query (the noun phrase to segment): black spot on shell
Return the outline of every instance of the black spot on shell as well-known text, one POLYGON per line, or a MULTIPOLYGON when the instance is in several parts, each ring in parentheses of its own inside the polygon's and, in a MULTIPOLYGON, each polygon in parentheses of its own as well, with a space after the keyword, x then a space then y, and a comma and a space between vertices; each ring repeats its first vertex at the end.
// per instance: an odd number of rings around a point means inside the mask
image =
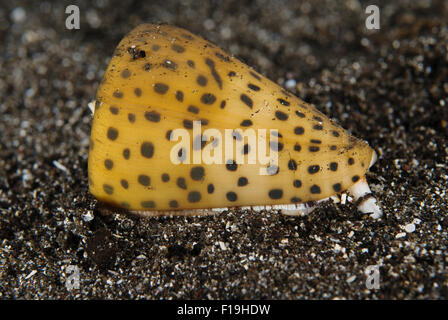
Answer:
POLYGON ((190 120, 183 120, 183 124, 184 128, 188 129, 192 129, 193 127, 193 122, 190 120))
POLYGON ((124 69, 121 73, 121 77, 124 78, 128 78, 131 76, 131 72, 127 69, 124 69))
POLYGON ((231 70, 228 74, 229 77, 233 77, 236 76, 236 72, 232 71, 231 70))
POLYGON ((169 202, 169 206, 172 208, 178 208, 179 205, 177 201, 176 200, 172 200, 169 202))
POLYGON ((207 142, 206 139, 205 135, 203 140, 202 138, 203 138, 201 134, 200 134, 196 136, 193 141, 193 150, 200 150, 204 148, 207 142))
POLYGON ((127 209, 130 208, 130 204, 127 202, 122 202, 121 205, 122 207, 127 209))
POLYGON ((171 48, 176 52, 179 53, 183 53, 185 50, 185 48, 177 44, 173 44, 171 48))
POLYGON ((179 177, 176 182, 177 186, 182 189, 187 189, 186 182, 185 178, 181 177, 179 177))
POLYGON ((105 184, 103 184, 103 190, 104 190, 106 194, 111 195, 113 194, 114 190, 114 189, 111 185, 105 184))
POLYGON ((323 122, 323 119, 322 118, 317 116, 313 116, 313 119, 319 122, 323 122))
POLYGON ((226 197, 229 201, 233 202, 237 200, 237 194, 234 192, 227 192, 226 197))
POLYGON ((334 137, 339 137, 340 136, 339 132, 338 132, 334 130, 333 129, 332 134, 334 137))
POLYGON ((176 100, 180 101, 178 102, 183 102, 184 96, 183 92, 181 91, 176 91, 175 98, 176 96, 176 100))
POLYGON ((226 101, 224 100, 222 100, 220 106, 221 110, 222 109, 226 106, 226 101))
POLYGON ((195 106, 191 105, 190 105, 187 110, 192 113, 197 114, 199 113, 199 108, 195 106))
POLYGON ((166 135, 165 134, 166 139, 170 141, 170 137, 171 137, 172 130, 167 130, 166 135))
POLYGON ((200 201, 201 200, 201 196, 200 192, 196 191, 191 191, 190 193, 189 191, 187 198, 190 203, 195 203, 200 201))
POLYGON ((206 93, 201 96, 201 102, 205 104, 209 105, 213 104, 216 100, 216 96, 211 93, 206 93))
POLYGON ((216 57, 217 57, 221 60, 225 62, 229 62, 231 61, 229 57, 219 52, 215 52, 216 57))
POLYGON ((308 171, 310 174, 314 174, 318 172, 320 169, 319 165, 312 165, 308 167, 308 171))
POLYGON ((246 143, 243 147, 242 154, 248 154, 250 151, 250 146, 247 144, 246 143))
POLYGON ((330 165, 330 170, 333 171, 337 171, 338 167, 338 163, 336 162, 331 162, 330 165))
POLYGON ((320 194, 321 192, 321 190, 319 186, 318 185, 314 185, 310 187, 310 192, 313 194, 320 194))
POLYGON ((279 173, 279 167, 275 165, 269 165, 266 169, 266 170, 269 176, 270 175, 275 175, 279 173))
POLYGON ((188 60, 187 63, 188 66, 192 68, 195 68, 195 64, 194 61, 190 60, 188 60))
POLYGON ((241 135, 238 131, 233 131, 232 134, 233 139, 238 140, 236 141, 241 141, 243 139, 241 135))
POLYGON ((205 86, 207 85, 207 78, 205 76, 201 75, 199 75, 196 80, 199 85, 204 87, 205 86))
POLYGON ((109 109, 112 114, 117 115, 119 112, 118 108, 114 106, 111 106, 109 109))
POLYGON ((134 123, 135 121, 135 115, 133 113, 129 113, 128 116, 128 118, 129 122, 134 123))
POLYGON ((109 127, 107 133, 108 140, 109 139, 113 141, 117 139, 118 135, 118 130, 112 127, 109 127))
POLYGON ((349 157, 348 162, 349 165, 353 165, 355 162, 354 158, 350 158, 349 157))
POLYGON ((245 120, 244 120, 239 124, 243 127, 248 127, 253 125, 251 124, 253 124, 251 120, 247 119, 245 120))
POLYGON ((145 117, 148 121, 155 122, 159 122, 161 118, 161 114, 155 111, 146 111, 145 113, 145 117))
POLYGON ((104 162, 104 164, 106 168, 106 169, 111 170, 113 168, 114 164, 112 160, 110 159, 106 159, 104 162))
POLYGON ((155 208, 156 206, 154 201, 149 200, 147 201, 143 201, 141 202, 141 206, 144 208, 155 208))
POLYGON ((183 147, 179 149, 178 154, 178 158, 180 162, 182 162, 186 160, 186 152, 184 148, 183 147))
POLYGON ((310 152, 317 152, 321 149, 319 147, 315 146, 310 146, 309 149, 310 152))
POLYGON ((207 191, 210 195, 211 194, 214 192, 214 188, 215 189, 213 184, 208 184, 207 189, 207 191))
POLYGON ((276 151, 274 152, 282 151, 284 146, 283 143, 280 142, 270 141, 270 146, 271 150, 276 151))
POLYGON ((117 98, 121 98, 123 97, 123 93, 122 93, 117 90, 115 92, 114 90, 113 96, 117 98))
POLYGON ((154 86, 154 91, 157 93, 161 94, 165 94, 168 90, 169 89, 168 85, 167 85, 163 83, 156 83, 154 86))
POLYGON ((165 173, 163 173, 161 177, 161 178, 163 182, 167 182, 171 179, 170 178, 169 174, 165 173))
POLYGON ((145 63, 143 67, 143 68, 145 71, 149 71, 151 68, 151 64, 149 63, 145 63))
POLYGON ((238 180, 238 186, 246 186, 248 183, 248 179, 245 177, 240 177, 238 180))
POLYGON ((331 147, 330 145, 330 150, 334 150, 332 151, 337 150, 337 146, 336 145, 332 145, 331 147))
POLYGON ((143 142, 141 146, 141 153, 143 157, 148 158, 152 158, 152 157, 154 153, 154 145, 150 142, 143 142))
POLYGON ((342 189, 342 187, 340 183, 337 183, 333 185, 333 190, 337 192, 340 192, 342 189))
POLYGON ((184 38, 188 40, 194 40, 193 36, 190 35, 185 33, 183 33, 180 35, 184 38))
POLYGON ((321 140, 315 139, 311 139, 310 142, 316 144, 320 144, 323 142, 321 140))
POLYGON ((150 185, 150 177, 146 175, 141 174, 141 175, 138 176, 138 181, 141 185, 146 186, 146 187, 150 185))
POLYGON ((220 76, 217 72, 215 68, 215 63, 212 59, 208 58, 206 58, 205 61, 207 66, 209 66, 211 73, 214 79, 217 83, 220 89, 222 89, 222 80, 220 76))
POLYGON ((251 71, 249 72, 251 76, 258 80, 261 80, 261 77, 256 74, 255 72, 251 71))
POLYGON ((301 151, 301 147, 297 142, 294 146, 294 150, 298 152, 301 151))
POLYGON ((302 184, 301 180, 296 179, 295 181, 294 179, 293 185, 295 188, 299 188, 303 185, 302 184))
POLYGON ((301 118, 305 118, 305 114, 301 112, 297 111, 295 112, 297 116, 301 118))
POLYGON ((352 177, 352 181, 355 182, 359 181, 360 177, 357 175, 356 175, 352 177))
POLYGON ((297 171, 297 164, 295 160, 294 159, 290 159, 288 163, 288 166, 289 170, 295 171, 296 169, 297 171))
POLYGON ((249 83, 248 85, 248 89, 249 88, 254 91, 260 91, 260 87, 251 83, 249 83))
POLYGON ((289 106, 290 104, 289 102, 283 99, 279 98, 276 100, 278 101, 284 106, 289 106))
POLYGON ((226 166, 227 170, 232 171, 236 171, 238 166, 236 162, 233 160, 227 160, 226 162, 226 166))
POLYGON ((127 148, 126 147, 123 151, 123 156, 127 161, 130 157, 130 150, 127 148))
POLYGON ((296 197, 292 197, 291 200, 292 203, 301 203, 302 202, 301 198, 296 197))
POLYGON ((199 166, 198 166, 191 168, 190 174, 191 178, 196 181, 199 181, 203 179, 205 175, 205 171, 203 167, 199 166))
POLYGON ((140 97, 142 94, 142 90, 139 88, 135 88, 134 90, 134 94, 138 97, 140 97))
POLYGON ((121 180, 121 184, 124 189, 128 189, 129 185, 127 180, 123 179, 121 180))
POLYGON ((282 121, 286 121, 288 119, 288 115, 285 113, 281 111, 276 111, 275 114, 276 118, 282 121))
POLYGON ((280 189, 274 189, 270 190, 268 194, 271 199, 281 199, 283 195, 283 191, 280 189))
POLYGON ((243 92, 240 97, 241 101, 245 103, 248 107, 252 108, 253 106, 253 102, 251 98, 245 94, 243 92))
POLYGON ((318 130, 323 130, 323 126, 319 124, 317 124, 313 126, 313 129, 318 130))
POLYGON ((177 68, 177 64, 173 61, 168 59, 166 60, 162 63, 162 65, 163 67, 170 70, 175 71, 177 68))
POLYGON ((295 126, 294 132, 296 135, 300 135, 304 134, 304 128, 300 126, 296 127, 295 126))

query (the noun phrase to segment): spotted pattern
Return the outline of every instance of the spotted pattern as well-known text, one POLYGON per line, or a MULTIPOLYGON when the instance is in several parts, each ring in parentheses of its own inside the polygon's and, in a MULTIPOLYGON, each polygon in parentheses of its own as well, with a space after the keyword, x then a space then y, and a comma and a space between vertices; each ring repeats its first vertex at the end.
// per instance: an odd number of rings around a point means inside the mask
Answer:
POLYGON ((280 189, 274 189, 270 190, 268 194, 271 199, 281 199, 283 196, 283 191, 280 189))
POLYGON ((148 111, 146 112, 145 113, 145 118, 149 121, 154 122, 158 122, 160 121, 161 115, 156 111, 148 111))
POLYGON ((205 76, 201 75, 199 75, 196 80, 196 81, 198 84, 199 85, 203 87, 205 87, 207 84, 207 78, 205 76))
POLYGON ((288 115, 285 113, 281 111, 276 111, 275 114, 276 118, 282 121, 284 121, 288 120, 288 115))
POLYGON ((240 187, 246 186, 248 183, 248 179, 245 177, 240 177, 238 180, 237 185, 240 187))
POLYGON ((167 84, 161 83, 157 83, 155 84, 154 85, 154 91, 159 94, 164 94, 168 91, 169 87, 167 84))
POLYGON ((177 101, 182 102, 183 102, 184 98, 184 96, 183 92, 178 90, 179 91, 176 91, 175 97, 177 101))
POLYGON ((141 155, 146 158, 152 158, 154 153, 154 146, 152 142, 143 142, 141 146, 140 152, 141 150, 141 155))
MULTIPOLYGON (((97 102, 96 106, 106 105, 105 112, 97 113, 111 119, 99 128, 96 138, 92 136, 89 153, 102 152, 98 166, 104 171, 101 180, 88 176, 89 188, 107 195, 111 202, 129 210, 155 209, 159 210, 193 208, 206 208, 210 203, 224 205, 238 201, 243 205, 247 198, 263 190, 264 197, 255 196, 272 204, 297 203, 317 200, 328 196, 329 191, 338 194, 363 178, 362 168, 370 159, 358 157, 363 151, 357 147, 361 144, 313 108, 224 53, 201 39, 161 26, 155 40, 142 33, 138 43, 141 48, 130 48, 127 41, 127 64, 115 62, 115 66, 124 66, 100 84, 108 90, 106 95, 101 91, 102 96, 113 97, 111 105, 97 102), (187 129, 192 129, 194 119, 205 125, 225 125, 229 127, 281 129, 283 134, 275 134, 280 141, 269 141, 270 150, 281 151, 279 165, 264 165, 269 176, 252 176, 246 164, 240 165, 233 160, 226 160, 221 182, 214 171, 209 171, 208 167, 197 164, 173 167, 161 165, 166 151, 171 148, 170 135, 173 129, 182 126, 187 129), (133 141, 129 138, 135 132, 141 133, 141 127, 149 132, 133 141), (98 144, 104 143, 117 151, 111 152, 98 144), (126 196, 140 193, 142 197, 135 199, 126 196), (173 187, 177 189, 178 193, 166 191, 173 187)), ((237 145, 237 156, 252 154, 259 150, 248 143, 237 145)), ((207 144, 200 134, 193 138, 193 150, 204 148, 207 144)), ((179 148, 175 153, 181 162, 185 162, 187 155, 185 148, 179 148)), ((242 135, 234 130, 233 139, 243 141, 242 135)), ((215 145, 218 140, 214 139, 209 143, 215 145)), ((113 59, 123 59, 117 54, 113 59)))
POLYGON ((200 192, 196 191, 192 191, 188 193, 188 202, 192 203, 199 202, 201 200, 201 196, 200 192))
POLYGON ((108 140, 109 139, 113 141, 117 139, 118 135, 118 130, 116 128, 110 127, 109 126, 107 133, 108 140))
POLYGON ((199 181, 203 180, 203 179, 205 175, 205 171, 203 167, 201 166, 195 166, 197 167, 193 167, 190 172, 190 175, 193 180, 199 181))
POLYGON ((201 102, 207 105, 212 105, 216 100, 216 96, 211 93, 206 93, 201 96, 201 102))
POLYGON ((243 94, 245 93, 241 94, 240 98, 242 102, 246 104, 248 107, 252 109, 253 105, 253 102, 251 98, 245 94, 243 94))
POLYGON ((238 198, 236 193, 232 191, 228 192, 227 191, 226 197, 228 201, 233 202, 237 201, 238 198))
POLYGON ((243 127, 248 127, 253 125, 251 124, 253 124, 251 120, 247 119, 245 120, 244 120, 239 124, 243 127))

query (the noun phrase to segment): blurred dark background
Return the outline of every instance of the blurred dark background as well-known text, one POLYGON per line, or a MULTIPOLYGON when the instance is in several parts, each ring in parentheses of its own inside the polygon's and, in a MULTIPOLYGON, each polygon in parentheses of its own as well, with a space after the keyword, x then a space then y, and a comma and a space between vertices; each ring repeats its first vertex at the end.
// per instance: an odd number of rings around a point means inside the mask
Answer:
POLYGON ((444 1, 323 1, 114 1, 0 1, 0 298, 69 299, 109 298, 196 299, 251 299, 352 298, 359 299, 448 298, 447 241, 448 66, 448 3, 444 1), (213 217, 140 219, 121 215, 101 216, 95 199, 87 191, 87 161, 91 116, 86 104, 92 100, 115 47, 123 36, 134 27, 143 22, 166 22, 185 28, 215 43, 330 116, 355 135, 368 141, 379 152, 380 158, 367 177, 386 213, 380 221, 372 221, 359 213, 354 205, 326 204, 306 217, 285 217, 275 211, 258 214, 247 211, 232 210, 213 217), (380 7, 381 29, 367 31, 365 9, 370 3, 380 7), (65 9, 70 3, 80 8, 80 30, 67 30, 65 9), (370 265, 379 265, 381 277, 380 289, 367 289, 365 270, 370 265), (67 290, 68 266, 77 266, 80 276, 80 289, 67 290))

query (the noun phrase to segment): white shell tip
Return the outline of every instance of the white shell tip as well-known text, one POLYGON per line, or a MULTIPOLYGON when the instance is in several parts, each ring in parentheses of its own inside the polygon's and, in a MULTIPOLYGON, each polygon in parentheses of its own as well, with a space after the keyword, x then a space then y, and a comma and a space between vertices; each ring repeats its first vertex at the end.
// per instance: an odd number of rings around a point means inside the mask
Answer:
POLYGON ((95 112, 95 105, 96 101, 94 100, 90 102, 89 101, 88 106, 89 108, 92 113, 93 116, 95 112))

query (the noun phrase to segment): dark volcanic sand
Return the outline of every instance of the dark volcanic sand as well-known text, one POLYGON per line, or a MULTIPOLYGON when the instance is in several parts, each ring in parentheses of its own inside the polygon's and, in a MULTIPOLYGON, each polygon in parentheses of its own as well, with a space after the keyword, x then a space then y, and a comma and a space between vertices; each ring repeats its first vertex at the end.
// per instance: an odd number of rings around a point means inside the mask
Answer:
POLYGON ((316 298, 394 299, 411 298, 448 298, 447 203, 448 97, 448 3, 444 1, 374 1, 381 7, 381 30, 368 32, 364 25, 366 5, 353 1, 313 1, 300 3, 281 1, 187 1, 151 1, 151 5, 101 0, 90 6, 75 0, 81 11, 81 30, 65 30, 65 6, 41 1, 3 1, 0 10, 0 298, 44 298, 139 298, 172 299, 263 298, 285 299, 316 298), (88 193, 87 163, 91 116, 86 104, 92 100, 115 46, 125 34, 140 23, 161 21, 184 27, 216 43, 282 86, 287 78, 296 79, 298 85, 290 90, 340 123, 354 134, 368 141, 380 153, 380 159, 367 176, 386 213, 381 220, 373 221, 359 213, 354 205, 326 204, 306 217, 286 217, 275 211, 258 214, 246 211, 232 211, 209 217, 169 217, 146 219, 116 215, 101 216, 95 199, 88 193), (380 290, 367 290, 365 270, 370 265, 380 265, 380 290), (80 289, 66 290, 66 269, 70 265, 78 266, 80 273, 80 289), (413 223, 416 231, 406 233, 405 226, 413 223))

